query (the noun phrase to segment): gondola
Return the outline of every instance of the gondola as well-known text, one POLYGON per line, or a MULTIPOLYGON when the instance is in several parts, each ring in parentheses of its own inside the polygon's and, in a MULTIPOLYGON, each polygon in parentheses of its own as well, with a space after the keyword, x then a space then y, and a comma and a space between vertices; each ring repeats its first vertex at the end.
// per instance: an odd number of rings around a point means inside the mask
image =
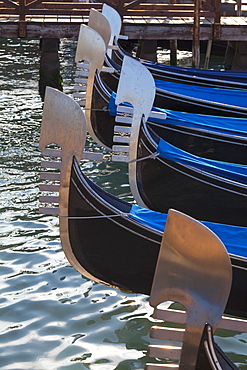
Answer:
MULTIPOLYGON (((149 69, 155 79, 160 80, 199 86, 227 89, 246 90, 247 80, 247 71, 229 71, 215 70, 173 66, 151 62, 138 58, 134 58, 136 59, 147 68, 149 69)), ((117 43, 117 50, 114 50, 112 57, 113 62, 117 65, 121 66, 124 56, 129 56, 133 58, 129 53, 125 52, 119 43, 117 43)))
MULTIPOLYGON (((206 158, 242 164, 246 164, 246 149, 247 141, 246 120, 241 118, 213 116, 195 114, 166 110, 157 110, 161 118, 149 117, 147 126, 163 139, 179 148, 196 155, 206 158)), ((115 100, 116 94, 109 90, 102 80, 99 73, 96 72, 94 84, 91 115, 88 123, 92 135, 97 143, 111 150, 116 143, 114 140, 114 127, 118 124, 114 121, 117 114, 115 100)), ((153 110, 154 116, 156 111, 153 110)), ((128 107, 125 107, 126 112, 128 107)))
MULTIPOLYGON (((77 255, 81 265, 85 264, 90 274, 99 280, 111 285, 130 291, 146 294, 150 293, 152 278, 166 219, 166 214, 152 211, 133 204, 130 204, 107 193, 86 177, 81 171, 77 161, 83 157, 83 143, 87 134, 83 132, 83 139, 77 135, 73 137, 68 145, 70 153, 78 150, 79 154, 71 159, 65 172, 69 169, 70 177, 69 182, 69 195, 61 198, 65 203, 64 212, 68 214, 67 218, 60 214, 62 223, 67 223, 70 233, 71 244, 74 249, 73 254, 77 255), (126 253, 128 235, 134 238, 131 248, 131 253, 126 253), (78 147, 69 147, 76 136, 78 147), (112 262, 119 258, 120 266, 112 262), (87 257, 84 259, 81 249, 85 251, 87 257), (124 271, 127 265, 129 270, 128 275, 124 271), (100 247, 104 238, 104 250, 100 247), (134 269, 136 259, 140 260, 134 269), (108 279, 103 278, 105 274, 109 275, 108 279), (97 229, 97 233, 92 231, 97 229), (105 233, 105 229, 110 231, 105 233)), ((228 304, 226 313, 247 317, 247 292, 245 284, 240 283, 246 272, 247 265, 246 228, 209 223, 204 223, 219 236, 226 246, 231 257, 234 274, 236 278, 236 285, 232 291, 228 304), (243 305, 243 309, 237 309, 239 305, 243 305)), ((48 105, 50 102, 50 110, 55 110, 54 100, 58 96, 61 101, 60 110, 65 98, 56 90, 49 88, 46 93, 47 104, 45 106, 43 116, 43 122, 47 120, 46 115, 51 115, 48 105)), ((60 137, 62 128, 60 132, 56 132, 53 139, 50 132, 45 134, 41 131, 40 147, 43 151, 45 144, 59 141, 56 136, 60 137)), ((66 96, 76 115, 77 104, 70 98, 66 96)), ((47 124, 55 124, 56 114, 52 118, 47 124)), ((45 123, 42 122, 44 132, 46 132, 45 123)), ((68 162, 64 159, 63 166, 68 162)), ((54 126, 50 130, 53 134, 54 126)), ((65 137, 67 131, 65 125, 65 137)), ((58 143, 61 147, 61 139, 58 143)), ((50 165, 45 162, 46 167, 50 165)), ((69 117, 64 116, 64 120, 69 117)), ((68 191, 65 187, 63 191, 68 191)), ((81 110, 78 115, 82 114, 81 110)))
MULTIPOLYGON (((246 118, 247 109, 246 100, 247 91, 245 90, 222 89, 222 88, 207 87, 170 82, 168 81, 155 80, 156 88, 156 94, 154 104, 155 107, 179 111, 218 116, 239 117, 246 118)), ((107 86, 114 91, 116 91, 120 74, 121 68, 114 63, 110 58, 106 58, 106 65, 110 68, 114 68, 114 73, 106 74, 102 77, 107 86)))
POLYGON ((131 189, 138 203, 156 211, 167 212, 169 208, 174 208, 184 212, 189 212, 194 217, 198 219, 244 226, 247 227, 247 182, 246 180, 247 166, 243 166, 210 160, 206 160, 200 157, 192 155, 166 142, 156 135, 143 124, 138 141, 137 160, 129 164, 129 180, 131 184, 131 189))
MULTIPOLYGON (((151 109, 155 90, 153 80, 148 70, 132 59, 125 56, 123 72, 120 79, 117 97, 119 104, 126 101, 134 106, 134 110, 141 114, 130 119, 131 123, 125 127, 126 117, 120 117, 122 125, 120 129, 120 136, 113 135, 115 129, 114 122, 109 130, 107 119, 103 121, 102 134, 112 138, 117 144, 112 146, 113 160, 117 160, 129 162, 129 180, 132 193, 137 203, 157 211, 166 212, 172 207, 176 208, 183 212, 190 212, 194 218, 218 222, 246 226, 246 204, 247 188, 245 178, 246 166, 233 164, 236 161, 234 149, 235 145, 243 161, 245 161, 242 144, 238 142, 239 134, 230 135, 228 142, 215 134, 214 138, 219 140, 215 145, 219 155, 230 155, 232 159, 232 164, 217 163, 213 154, 214 161, 191 157, 186 164, 165 158, 161 156, 158 150, 160 137, 149 139, 145 142, 139 133, 144 129, 140 124, 143 113, 147 118, 151 109), (143 91, 150 76, 150 85, 141 96, 137 91, 143 91), (142 108, 137 104, 142 101, 142 108), (129 83, 126 87, 126 78, 129 83), (120 94, 120 86, 123 87, 120 94)), ((97 140, 101 141, 98 125, 102 122, 99 117, 103 114, 107 117, 108 112, 102 112, 108 108, 101 105, 86 105, 87 124, 92 126, 89 132, 93 132, 97 140)), ((197 145, 196 150, 202 151, 203 145, 197 145)), ((93 93, 92 102, 97 100, 93 93)), ((207 140, 201 136, 200 140, 207 140)), ((207 146, 211 146, 209 140, 207 146)))
MULTIPOLYGON (((246 90, 247 76, 246 71, 223 71, 181 67, 165 65, 163 64, 151 62, 146 60, 137 59, 150 70, 155 79, 160 80, 165 80, 173 82, 177 82, 195 85, 215 87, 223 88, 240 89, 246 90)), ((121 41, 120 31, 122 26, 121 19, 117 11, 108 5, 103 3, 102 14, 109 22, 111 26, 111 36, 109 41, 110 45, 116 44, 116 48, 109 53, 108 54, 116 64, 121 66, 124 56, 132 56, 123 49, 119 43, 119 37, 121 41)), ((98 17, 102 17, 100 14, 98 17)))
MULTIPOLYGON (((151 112, 155 114, 159 111, 160 119, 150 117, 149 122, 155 132, 162 138, 175 145, 179 144, 180 148, 197 155, 212 159, 245 164, 246 158, 244 151, 246 144, 246 119, 230 117, 226 118, 218 116, 200 115, 154 108, 151 112)), ((78 91, 74 95, 80 104, 85 107, 85 111, 88 125, 88 130, 92 138, 101 145, 109 149, 113 148, 113 142, 115 121, 113 116, 116 114, 114 93, 105 84, 102 80, 102 76, 96 71, 103 69, 103 64, 105 52, 105 44, 102 38, 100 44, 95 41, 100 39, 100 35, 94 30, 86 26, 82 26, 80 33, 81 39, 83 42, 82 46, 77 54, 77 62, 82 59, 89 60, 89 64, 78 63, 77 73, 80 78, 76 78, 76 84, 75 89, 78 91), (94 44, 94 59, 87 49, 87 45, 91 51, 94 44), (90 71, 90 78, 81 78, 80 76, 86 76, 90 71), (92 37, 95 39, 91 42, 92 37), (85 66, 89 66, 86 70, 85 66)), ((151 88, 152 92, 154 91, 154 83, 150 73, 146 73, 141 92, 141 94, 151 88)), ((131 60, 137 71, 147 69, 132 58, 125 57, 125 60, 131 60)))
MULTIPOLYGON (((180 111, 204 114, 239 117, 246 118, 247 108, 246 101, 247 91, 213 88, 176 83, 165 81, 155 80, 156 86, 156 95, 154 105, 156 107, 180 111)), ((116 91, 120 74, 121 67, 117 66, 106 54, 105 61, 107 68, 112 70, 112 73, 107 73, 102 76, 106 84, 111 90, 116 91)), ((102 35, 106 49, 110 38, 109 31, 105 32, 105 26, 102 31, 102 28, 99 20, 94 28, 95 31, 102 35)), ((81 35, 82 25, 78 39, 76 54, 76 61, 80 61, 80 57, 84 52, 83 50, 85 43, 84 39, 81 35)), ((90 28, 94 26, 93 21, 90 21, 90 28)), ((104 16, 104 26, 106 19, 104 16)), ((107 28, 110 28, 109 23, 107 28)), ((102 14, 96 12, 95 14, 102 14)))
MULTIPOLYGON (((41 213, 59 214, 60 235, 64 251, 71 265, 85 276, 98 282, 124 290, 151 295, 152 305, 156 306, 155 301, 159 300, 155 294, 155 285, 154 278, 159 281, 159 268, 162 264, 162 260, 159 255, 160 250, 165 251, 166 238, 173 235, 172 225, 181 228, 182 224, 175 224, 179 220, 189 226, 189 233, 194 230, 201 235, 207 235, 209 241, 204 246, 213 243, 212 254, 206 252, 206 256, 214 265, 219 263, 218 271, 208 264, 208 271, 214 271, 207 282, 211 287, 210 282, 214 275, 219 277, 221 287, 215 297, 209 294, 208 299, 217 302, 215 306, 207 305, 202 295, 204 308, 212 321, 217 320, 215 316, 220 315, 223 303, 227 301, 225 313, 247 318, 247 291, 246 286, 243 282, 247 272, 247 265, 245 239, 246 229, 224 225, 207 224, 208 228, 186 216, 173 211, 169 215, 161 214, 130 204, 117 198, 101 189, 83 174, 77 161, 88 156, 82 149, 86 139, 86 121, 80 108, 73 100, 61 92, 47 87, 45 99, 39 147, 44 155, 57 158, 62 156, 62 162, 42 163, 46 168, 61 169, 61 174, 45 172, 41 177, 49 180, 60 181, 56 188, 46 185, 40 190, 51 191, 59 191, 59 198, 52 196, 39 199, 47 203, 51 201, 53 208, 40 208, 41 213), (209 229, 211 228, 221 236, 230 253, 230 260, 221 241, 209 229), (45 148, 52 143, 57 143, 63 151, 45 148), (242 256, 236 256, 237 248, 241 248, 242 239, 242 256), (215 247, 220 255, 220 261, 214 257, 215 247), (227 246, 228 240, 236 244, 236 250, 232 244, 227 246), (227 229, 234 234, 234 238, 226 233, 227 229), (165 223, 167 223, 164 234, 162 239, 165 223), (231 293, 228 299, 228 286, 231 293), (233 275, 229 269, 231 264, 233 275), (70 136, 66 135, 69 128, 70 136), (54 209, 54 203, 59 206, 54 209)), ((223 370, 237 368, 214 343, 210 325, 206 325, 200 345, 196 352, 196 361, 191 369, 215 369, 215 364, 223 370)), ((219 320, 217 326, 239 331, 245 330, 246 324, 245 320, 237 320, 224 318, 219 320)), ((191 336, 186 334, 187 327, 184 338, 181 356, 185 362, 191 355, 190 351, 195 350, 185 341, 191 336), (184 351, 187 346, 188 354, 184 351)), ((162 308, 157 307, 154 312, 157 317, 166 313, 162 308)), ((199 241, 197 236, 192 243, 198 245, 199 241)), ((188 321, 187 326, 198 324, 188 321)), ((204 315, 197 320, 204 322, 204 315)), ((204 236, 200 239, 204 245, 204 236)), ((151 352, 156 348, 150 348, 151 352)))
MULTIPOLYGON (((246 165, 234 164, 238 154, 245 163, 245 146, 240 142, 234 141, 237 134, 232 137, 222 141, 222 136, 214 135, 214 150, 210 151, 211 139, 201 136, 199 141, 198 136, 188 135, 188 143, 180 143, 181 135, 180 131, 177 140, 180 147, 176 147, 162 138, 150 128, 150 124, 141 119, 147 106, 147 102, 142 95, 133 93, 135 88, 140 89, 143 81, 135 77, 137 71, 134 67, 136 62, 126 57, 124 68, 124 78, 120 80, 118 92, 116 98, 119 104, 125 101, 129 102, 133 107, 133 111, 139 111, 139 117, 130 119, 129 127, 123 125, 126 117, 119 116, 116 124, 121 126, 123 120, 122 133, 120 126, 116 129, 121 133, 118 141, 113 122, 111 131, 107 131, 107 119, 103 120, 102 126, 115 143, 112 147, 113 155, 113 160, 125 161, 129 163, 129 180, 131 191, 137 203, 150 209, 162 212, 167 212, 169 208, 175 208, 186 213, 190 212, 192 216, 198 219, 237 225, 246 226, 246 199, 247 195, 246 172, 246 165), (230 163, 214 160, 219 155, 232 159, 230 163), (187 144, 191 152, 200 151, 199 156, 187 152, 181 148, 187 144), (126 89, 126 80, 134 82, 133 92, 129 83, 126 89), (202 151, 209 152, 208 156, 214 159, 202 157, 202 151), (130 132, 130 136, 122 136, 127 128, 130 132), (194 141, 198 139, 198 145, 194 146, 194 141)), ((100 115, 102 111, 96 109, 92 114, 92 122, 98 122, 101 128, 100 115)), ((106 118, 108 112, 102 112, 106 118)), ((143 73, 150 73, 144 68, 143 73)), ((149 108, 153 103, 149 101, 149 108)), ((175 142, 174 137, 169 140, 175 142)), ((99 130, 95 131, 98 136, 99 130)), ((145 84, 148 76, 146 75, 145 84)))

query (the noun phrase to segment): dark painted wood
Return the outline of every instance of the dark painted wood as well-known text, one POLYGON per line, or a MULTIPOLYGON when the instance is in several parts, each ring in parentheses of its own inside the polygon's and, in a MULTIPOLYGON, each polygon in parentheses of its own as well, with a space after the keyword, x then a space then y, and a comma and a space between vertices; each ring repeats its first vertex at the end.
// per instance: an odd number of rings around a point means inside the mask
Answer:
MULTIPOLYGON (((77 164, 75 162, 72 167, 69 202, 69 216, 77 218, 69 220, 69 236, 72 252, 79 264, 95 277, 108 284, 125 290, 149 295, 151 287, 162 235, 142 225, 128 217, 123 216, 123 212, 128 213, 131 205, 106 192, 93 183, 82 174, 77 164), (113 216, 114 214, 119 216, 102 218, 103 214, 113 216), (97 218, 100 214, 101 218, 97 218)), ((231 260, 233 271, 233 280, 230 294, 226 308, 225 313, 245 318, 247 317, 247 285, 243 283, 246 279, 247 269, 247 259, 232 256, 231 260)))

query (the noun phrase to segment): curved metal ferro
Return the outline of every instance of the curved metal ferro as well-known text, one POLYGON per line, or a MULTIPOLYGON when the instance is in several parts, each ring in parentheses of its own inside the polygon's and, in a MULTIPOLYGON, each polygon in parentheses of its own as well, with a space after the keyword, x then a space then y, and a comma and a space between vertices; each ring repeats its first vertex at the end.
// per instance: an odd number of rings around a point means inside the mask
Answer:
POLYGON ((71 168, 74 155, 79 162, 84 156, 84 148, 86 140, 86 123, 85 116, 79 105, 73 99, 61 92, 48 86, 46 89, 43 112, 39 147, 42 152, 46 153, 45 147, 50 144, 56 144, 60 146, 62 150, 61 159, 61 166, 59 192, 59 218, 60 236, 63 249, 68 260, 75 269, 88 278, 92 278, 90 274, 85 270, 82 267, 75 258, 71 250, 68 231, 68 210, 69 192, 71 168))
POLYGON ((209 229, 199 222, 186 215, 174 210, 170 210, 168 216, 157 263, 150 298, 150 305, 156 307, 163 302, 168 301, 173 301, 181 303, 187 309, 187 315, 186 328, 183 337, 183 342, 179 366, 179 370, 191 370, 195 369, 198 350, 205 323, 209 323, 215 331, 223 314, 228 298, 231 286, 232 278, 232 270, 229 256, 223 244, 217 236, 209 229))
POLYGON ((91 28, 83 24, 80 26, 80 30, 79 34, 75 58, 75 62, 77 63, 82 60, 85 60, 92 64, 92 69, 101 71, 104 61, 105 49, 105 45, 104 41, 102 37, 98 32, 91 28))
POLYGON ((108 48, 109 43, 111 39, 111 35, 112 31, 111 29, 111 25, 108 19, 101 13, 94 9, 91 9, 89 14, 89 18, 88 27, 92 28, 93 29, 100 34, 103 39, 104 40, 106 49, 108 48))
POLYGON ((103 39, 99 33, 93 29, 85 25, 81 25, 78 40, 75 59, 76 63, 82 60, 88 62, 88 75, 86 83, 85 108, 85 114, 87 123, 87 127, 88 131, 93 139, 97 141, 94 133, 91 127, 91 112, 92 96, 95 74, 96 70, 101 71, 103 66, 106 49, 105 43, 103 39))
MULTIPOLYGON (((103 4, 102 11, 102 13, 109 22, 111 29, 111 33, 109 43, 110 47, 114 45, 114 40, 118 40, 122 25, 122 21, 120 16, 118 12, 113 8, 106 4, 103 4)), ((112 50, 109 48, 107 51, 107 54, 111 59, 112 55, 112 50)))
POLYGON ((128 157, 129 165, 129 181, 132 194, 139 205, 145 207, 145 206, 140 195, 135 181, 132 180, 136 173, 136 163, 139 133, 141 121, 143 118, 146 122, 148 118, 153 105, 156 91, 154 79, 148 69, 139 62, 131 57, 125 56, 122 65, 120 78, 119 80, 115 103, 118 105, 125 102, 130 103, 133 107, 133 118, 132 118, 128 157))

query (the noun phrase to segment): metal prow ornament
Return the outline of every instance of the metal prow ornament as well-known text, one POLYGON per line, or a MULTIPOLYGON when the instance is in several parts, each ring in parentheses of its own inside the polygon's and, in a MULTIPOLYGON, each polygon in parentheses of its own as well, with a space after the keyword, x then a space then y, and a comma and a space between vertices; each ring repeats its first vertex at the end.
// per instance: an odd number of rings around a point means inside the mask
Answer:
POLYGON ((75 82, 76 83, 74 88, 76 92, 73 95, 81 107, 84 108, 87 124, 87 129, 93 139, 97 142, 97 139, 93 131, 90 123, 91 121, 91 115, 92 95, 96 70, 108 72, 112 72, 112 69, 103 66, 106 49, 106 43, 100 34, 93 29, 85 25, 81 25, 78 40, 75 59, 77 66, 75 82))
POLYGON ((114 49, 114 45, 116 47, 114 44, 119 38, 126 39, 129 37, 120 35, 120 33, 122 25, 122 21, 120 16, 118 12, 113 8, 106 4, 103 4, 102 11, 102 13, 109 22, 109 23, 111 27, 111 33, 109 43, 109 47, 107 51, 107 54, 111 59, 112 55, 112 49, 114 49))
POLYGON ((111 36, 111 26, 107 18, 101 13, 94 9, 91 9, 89 15, 88 27, 89 27, 93 29, 100 34, 103 39, 104 40, 106 49, 108 48, 111 36))
POLYGON ((39 148, 44 156, 56 158, 56 160, 50 161, 47 160, 42 162, 42 166, 48 169, 55 169, 61 171, 56 173, 48 171, 41 173, 41 179, 47 180, 49 183, 40 185, 40 191, 50 192, 56 192, 59 196, 47 195, 40 196, 40 202, 53 205, 50 207, 40 207, 40 213, 48 214, 59 215, 59 220, 60 236, 63 249, 68 260, 73 267, 82 274, 90 279, 93 278, 77 261, 72 253, 68 233, 68 206, 69 196, 70 178, 73 158, 75 157, 79 163, 80 159, 102 160, 102 153, 88 153, 84 151, 86 139, 86 123, 85 116, 81 108, 73 99, 61 92, 50 87, 46 87, 45 97, 42 120, 39 148), (47 149, 46 147, 51 144, 59 145, 61 149, 47 149))
MULTIPOLYGON (((115 161, 125 161, 129 163, 129 178, 130 188, 133 195, 139 205, 145 207, 141 197, 134 181, 130 180, 134 177, 130 175, 131 172, 136 173, 136 163, 139 133, 141 122, 143 120, 147 121, 153 105, 156 91, 154 79, 148 69, 137 61, 130 57, 124 56, 120 77, 117 90, 115 103, 118 107, 117 109, 120 114, 122 112, 120 104, 124 103, 128 103, 132 106, 131 117, 127 117, 124 115, 117 115, 115 120, 117 124, 116 128, 119 133, 119 123, 129 123, 130 127, 129 132, 128 145, 119 145, 121 138, 117 134, 114 138, 116 145, 113 146, 113 152, 115 152, 111 158, 115 161), (118 156, 120 152, 122 156, 118 156)), ((126 144, 126 136, 122 136, 125 141, 126 144)))
MULTIPOLYGON (((224 245, 214 233, 201 223, 186 215, 174 210, 169 210, 153 281, 150 298, 150 305, 156 309, 156 318, 160 318, 162 310, 158 306, 163 302, 172 301, 182 304, 186 309, 186 326, 183 332, 174 330, 172 340, 182 341, 182 347, 153 346, 149 346, 148 354, 150 357, 169 358, 179 360, 179 365, 171 367, 181 370, 194 370, 196 366, 197 354, 205 324, 210 324, 214 332, 221 323, 221 319, 229 296, 232 280, 232 270, 229 256, 224 245)), ((153 327, 152 336, 161 339, 167 339, 167 330, 153 327)), ((145 370, 164 369, 170 369, 171 366, 164 364, 147 364, 145 370)), ((173 314, 173 322, 180 321, 180 312, 173 314)), ((165 310, 162 319, 170 321, 170 317, 166 318, 165 310)))

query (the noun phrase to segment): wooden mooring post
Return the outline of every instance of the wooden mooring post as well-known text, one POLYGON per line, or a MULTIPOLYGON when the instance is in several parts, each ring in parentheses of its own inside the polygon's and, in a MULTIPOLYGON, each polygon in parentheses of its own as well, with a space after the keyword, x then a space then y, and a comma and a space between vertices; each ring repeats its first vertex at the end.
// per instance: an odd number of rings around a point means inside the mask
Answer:
POLYGON ((56 38, 42 38, 40 41, 41 58, 40 59, 40 70, 39 89, 39 93, 43 101, 44 99, 46 85, 51 87, 56 88, 62 91, 62 78, 60 72, 60 65, 58 53, 59 49, 59 45, 60 41, 56 38))
POLYGON ((140 39, 138 43, 137 56, 139 58, 155 62, 157 61, 157 40, 140 39))
POLYGON ((192 54, 192 67, 197 68, 199 68, 200 62, 200 14, 201 0, 195 0, 194 9, 194 20, 193 35, 192 54))
POLYGON ((228 70, 247 70, 247 42, 245 41, 234 41, 236 42, 230 41, 232 42, 228 42, 228 45, 225 57, 225 69, 228 70))
POLYGON ((177 40, 170 40, 170 64, 176 66, 177 64, 177 40))

